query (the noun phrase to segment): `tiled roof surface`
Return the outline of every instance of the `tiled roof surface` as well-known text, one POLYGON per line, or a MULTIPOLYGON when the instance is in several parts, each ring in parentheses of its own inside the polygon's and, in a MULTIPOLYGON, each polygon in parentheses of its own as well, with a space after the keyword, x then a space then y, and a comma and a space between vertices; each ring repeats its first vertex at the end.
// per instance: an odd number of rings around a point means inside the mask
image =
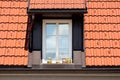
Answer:
POLYGON ((85 35, 85 40, 86 58, 86 65, 89 66, 120 66, 120 0, 89 0, 87 4, 88 6, 88 12, 89 13, 85 14, 85 32, 84 37, 85 35))
MULTIPOLYGON (((119 3, 120 5, 120 0, 89 0, 88 3, 88 12, 89 13, 85 14, 85 24, 84 29, 85 33, 84 35, 85 39, 85 43, 86 61, 86 65, 89 66, 120 66, 120 8, 119 3)), ((28 56, 28 52, 26 51, 24 51, 25 40, 27 23, 27 15, 26 11, 27 5, 27 0, 0 0, 0 65, 27 65, 28 56)), ((51 5, 59 5, 56 3, 51 4, 53 3, 46 4, 46 1, 45 3, 39 3, 43 6, 41 6, 42 9, 42 7, 46 9, 50 8, 57 8, 55 7, 51 5)), ((70 0, 64 0, 67 1, 63 3, 59 3, 61 4, 58 8, 73 8, 73 6, 68 7, 66 3, 68 2, 71 3, 70 0)), ((34 2, 30 4, 34 7, 30 7, 33 8, 39 8, 39 7, 36 2, 40 1, 38 0, 34 0, 34 2), (34 4, 35 2, 35 6, 34 4)), ((81 9, 81 6, 77 5, 75 7, 79 6, 81 9)), ((79 0, 72 0, 75 1, 81 1, 79 0)), ((44 1, 46 0, 41 0, 41 2, 44 1)), ((57 0, 59 1, 61 0, 57 0)))
POLYGON ((78 9, 85 8, 85 0, 30 0, 30 9, 78 9))
POLYGON ((27 0, 0 0, 0 65, 18 65, 16 66, 23 65, 27 65, 28 56, 28 52, 24 50, 25 40, 26 35, 27 21, 27 15, 26 11, 27 5, 27 0))

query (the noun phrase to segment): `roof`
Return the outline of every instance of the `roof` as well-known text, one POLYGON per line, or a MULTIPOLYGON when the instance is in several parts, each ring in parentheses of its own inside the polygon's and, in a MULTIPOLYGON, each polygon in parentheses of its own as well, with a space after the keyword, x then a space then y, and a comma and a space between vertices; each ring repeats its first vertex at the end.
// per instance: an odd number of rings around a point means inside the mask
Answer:
POLYGON ((30 0, 30 7, 28 8, 33 9, 77 9, 86 8, 85 1, 87 0, 30 0))
POLYGON ((28 52, 24 50, 25 40, 26 35, 27 21, 27 13, 26 15, 27 1, 25 0, 13 0, 15 1, 11 0, 0 0, 0 65, 27 65, 28 56, 28 52))
POLYGON ((87 4, 88 4, 88 14, 85 14, 85 29, 85 36, 84 34, 85 39, 85 43, 86 59, 86 65, 89 66, 120 66, 120 5, 120 0, 89 0, 87 4))
MULTIPOLYGON (((120 66, 120 5, 119 7, 120 1, 118 0, 89 0, 87 4, 88 12, 88 13, 84 15, 84 35, 85 45, 86 61, 86 65, 89 66, 120 66)), ((28 57, 28 52, 24 50, 25 41, 27 24, 27 13, 26 15, 27 7, 27 0, 0 0, 0 65, 27 65, 28 57)), ((63 0, 67 2, 61 2, 58 4, 57 2, 53 3, 51 2, 54 1, 63 1, 61 0, 53 0, 50 2, 44 2, 47 1, 51 1, 49 0, 40 0, 42 1, 36 0, 31 0, 30 6, 31 10, 33 8, 49 9, 51 8, 56 9, 61 8, 65 9, 79 8, 84 7, 78 2, 83 0, 75 0, 69 1, 71 0, 63 0), (74 5, 69 5, 69 3, 74 5), (73 4, 72 1, 75 2, 73 4), (42 5, 37 5, 40 4, 42 5)))

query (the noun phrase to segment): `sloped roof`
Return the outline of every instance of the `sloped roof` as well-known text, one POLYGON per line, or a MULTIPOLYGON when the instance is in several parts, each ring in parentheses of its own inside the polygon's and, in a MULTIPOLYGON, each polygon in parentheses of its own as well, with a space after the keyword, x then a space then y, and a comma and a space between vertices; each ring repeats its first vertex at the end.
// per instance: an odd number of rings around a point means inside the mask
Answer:
MULTIPOLYGON (((84 35, 85 43, 86 63, 87 66, 120 66, 120 5, 119 7, 120 1, 118 0, 89 0, 87 4, 88 12, 85 16, 84 19, 85 19, 84 24, 84 29, 85 33, 84 35)), ((24 50, 25 41, 27 24, 27 16, 26 12, 27 4, 27 0, 0 0, 0 65, 27 65, 28 56, 28 52, 24 50)), ((35 6, 37 5, 33 4, 33 8, 37 8, 35 6)), ((70 8, 64 6, 59 8, 70 8)), ((44 7, 47 9, 51 6, 47 7, 44 7)), ((59 5, 55 3, 54 5, 59 5)), ((79 0, 76 1, 77 4, 77 1, 81 1, 79 0)), ((63 5, 63 3, 60 4, 63 5)), ((80 5, 79 9, 81 7, 80 5)), ((34 0, 36 1, 38 0, 34 0)), ((44 1, 46 0, 42 0, 44 1)), ((76 0, 72 0, 74 1, 76 0)))
POLYGON ((84 36, 85 38, 85 42, 86 60, 86 65, 89 66, 120 66, 120 0, 89 0, 87 4, 88 4, 88 14, 85 14, 85 32, 84 36))
POLYGON ((30 0, 30 7, 28 8, 33 9, 77 9, 86 8, 85 4, 85 0, 30 0))
POLYGON ((0 65, 27 65, 28 56, 28 52, 24 50, 25 40, 26 35, 27 21, 27 15, 26 11, 27 5, 27 0, 0 0, 0 65))

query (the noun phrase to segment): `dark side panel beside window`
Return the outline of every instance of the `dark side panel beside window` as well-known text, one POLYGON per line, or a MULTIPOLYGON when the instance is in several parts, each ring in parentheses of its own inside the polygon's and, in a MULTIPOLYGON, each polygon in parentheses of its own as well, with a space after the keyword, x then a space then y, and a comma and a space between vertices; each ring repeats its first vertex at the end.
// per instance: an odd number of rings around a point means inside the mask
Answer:
POLYGON ((83 51, 83 15, 79 16, 76 15, 72 17, 72 22, 73 20, 72 25, 73 25, 72 32, 73 36, 72 34, 73 44, 73 50, 79 50, 83 51))
POLYGON ((42 19, 36 19, 33 27, 33 37, 32 35, 33 39, 33 50, 42 50, 42 19))

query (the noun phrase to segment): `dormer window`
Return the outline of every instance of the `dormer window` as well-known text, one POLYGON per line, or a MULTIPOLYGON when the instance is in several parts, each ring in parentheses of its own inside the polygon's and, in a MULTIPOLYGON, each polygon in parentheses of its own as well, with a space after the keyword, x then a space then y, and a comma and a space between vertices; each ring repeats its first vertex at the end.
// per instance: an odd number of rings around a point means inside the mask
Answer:
POLYGON ((88 12, 87 11, 86 4, 85 0, 76 1, 70 0, 69 2, 63 1, 58 1, 54 0, 44 1, 34 2, 34 0, 29 0, 28 9, 29 18, 31 22, 29 24, 28 22, 28 27, 31 32, 28 33, 29 39, 29 50, 32 55, 32 67, 35 66, 39 66, 39 68, 46 68, 45 66, 43 67, 43 65, 49 64, 49 67, 46 67, 49 68, 53 68, 57 65, 56 64, 64 65, 62 67, 58 66, 56 68, 65 68, 64 63, 66 66, 67 64, 66 69, 68 65, 68 62, 72 68, 76 68, 76 64, 78 69, 79 68, 82 68, 80 67, 85 66, 84 49, 84 45, 83 39, 84 41, 83 33, 84 13, 88 12), (54 67, 50 67, 50 64, 53 65, 54 65, 54 67), (71 7, 68 5, 72 5, 71 7), (62 6, 57 6, 60 5, 62 6), (47 6, 48 5, 50 6, 47 6), (62 7, 63 6, 65 7, 62 7), (78 66, 79 64, 79 67, 78 66))

